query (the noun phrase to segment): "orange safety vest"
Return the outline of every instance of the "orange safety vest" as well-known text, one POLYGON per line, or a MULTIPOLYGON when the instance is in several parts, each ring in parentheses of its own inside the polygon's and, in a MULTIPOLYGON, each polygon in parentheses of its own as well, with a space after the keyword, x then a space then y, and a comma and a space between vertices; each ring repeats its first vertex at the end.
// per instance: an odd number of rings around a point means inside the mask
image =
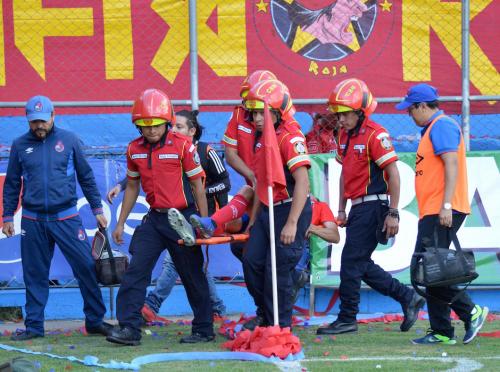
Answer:
MULTIPOLYGON (((415 182, 415 188, 419 212, 419 218, 429 215, 434 215, 439 214, 443 206, 445 185, 445 173, 444 164, 439 155, 435 155, 433 146, 430 137, 431 127, 441 118, 446 115, 439 115, 432 121, 422 137, 417 150, 415 170, 416 171, 415 182)), ((458 160, 458 168, 456 186, 451 203, 453 210, 466 214, 470 214, 470 205, 468 199, 468 191, 465 148, 462 134, 457 152, 458 160)))

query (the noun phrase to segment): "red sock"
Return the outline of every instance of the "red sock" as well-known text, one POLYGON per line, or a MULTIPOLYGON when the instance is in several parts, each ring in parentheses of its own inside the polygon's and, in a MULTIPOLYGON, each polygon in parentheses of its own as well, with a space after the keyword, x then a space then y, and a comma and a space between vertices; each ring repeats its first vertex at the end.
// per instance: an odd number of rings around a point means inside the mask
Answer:
POLYGON ((216 223, 217 227, 216 231, 223 230, 226 223, 241 217, 246 211, 249 203, 241 194, 237 194, 228 204, 214 213, 210 218, 216 223))

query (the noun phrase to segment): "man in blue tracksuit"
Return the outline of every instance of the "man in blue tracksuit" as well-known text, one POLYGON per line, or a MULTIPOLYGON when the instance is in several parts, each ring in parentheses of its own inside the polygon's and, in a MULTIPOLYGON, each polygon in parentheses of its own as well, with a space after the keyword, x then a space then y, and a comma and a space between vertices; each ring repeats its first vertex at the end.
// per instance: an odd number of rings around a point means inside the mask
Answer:
POLYGON ((79 138, 72 133, 54 126, 54 112, 53 105, 49 98, 42 96, 34 96, 27 102, 26 113, 30 129, 27 133, 14 140, 11 149, 3 193, 3 226, 2 231, 8 238, 15 235, 13 219, 22 189, 21 254, 24 280, 26 289, 25 322, 26 330, 12 335, 11 340, 22 341, 44 336, 44 309, 48 298, 49 288, 49 270, 56 242, 69 263, 79 284, 84 303, 85 322, 87 333, 107 335, 112 326, 102 321, 106 310, 96 278, 95 267, 91 254, 91 248, 76 207, 77 201, 75 174, 99 225, 106 228, 107 221, 102 212, 101 198, 91 169, 84 156, 79 138))

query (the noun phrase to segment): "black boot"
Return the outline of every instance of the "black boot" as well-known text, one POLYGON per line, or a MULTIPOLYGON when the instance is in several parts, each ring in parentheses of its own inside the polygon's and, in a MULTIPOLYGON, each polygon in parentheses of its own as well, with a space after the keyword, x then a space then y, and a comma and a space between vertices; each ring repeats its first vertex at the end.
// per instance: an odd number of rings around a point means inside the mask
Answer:
POLYGON ((214 340, 215 339, 215 335, 205 335, 198 333, 195 332, 188 336, 181 338, 180 343, 187 343, 191 344, 203 342, 209 342, 214 340))
POLYGON ((110 335, 110 334, 114 328, 114 326, 108 323, 104 322, 102 322, 99 326, 95 327, 87 327, 86 325, 86 330, 89 335, 101 335, 106 336, 110 335))
POLYGON ((130 327, 126 326, 122 326, 118 327, 115 327, 105 339, 110 342, 124 345, 135 346, 140 344, 141 335, 139 331, 137 331, 130 327))
POLYGON ((423 307, 425 303, 425 299, 419 295, 415 292, 410 302, 407 306, 403 307, 404 319, 400 326, 400 330, 403 332, 407 332, 415 323, 418 317, 419 310, 423 307))
POLYGON ((327 326, 318 328, 316 334, 320 335, 327 334, 325 335, 341 334, 346 333, 357 332, 358 328, 356 321, 352 322, 344 322, 337 320, 327 326))
POLYGON ((265 326, 267 325, 264 318, 262 316, 258 315, 257 316, 249 320, 243 324, 242 328, 252 331, 258 326, 265 326))

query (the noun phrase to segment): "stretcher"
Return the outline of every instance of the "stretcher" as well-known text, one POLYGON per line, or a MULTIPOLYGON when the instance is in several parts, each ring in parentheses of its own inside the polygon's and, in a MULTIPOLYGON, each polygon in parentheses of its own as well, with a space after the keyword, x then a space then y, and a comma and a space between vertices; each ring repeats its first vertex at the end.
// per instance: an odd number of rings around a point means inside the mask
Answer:
MULTIPOLYGON (((231 243, 240 242, 244 242, 248 240, 250 234, 223 234, 225 235, 216 236, 206 239, 196 239, 195 245, 213 245, 231 243)), ((184 245, 184 241, 181 239, 179 239, 177 244, 184 245)))

